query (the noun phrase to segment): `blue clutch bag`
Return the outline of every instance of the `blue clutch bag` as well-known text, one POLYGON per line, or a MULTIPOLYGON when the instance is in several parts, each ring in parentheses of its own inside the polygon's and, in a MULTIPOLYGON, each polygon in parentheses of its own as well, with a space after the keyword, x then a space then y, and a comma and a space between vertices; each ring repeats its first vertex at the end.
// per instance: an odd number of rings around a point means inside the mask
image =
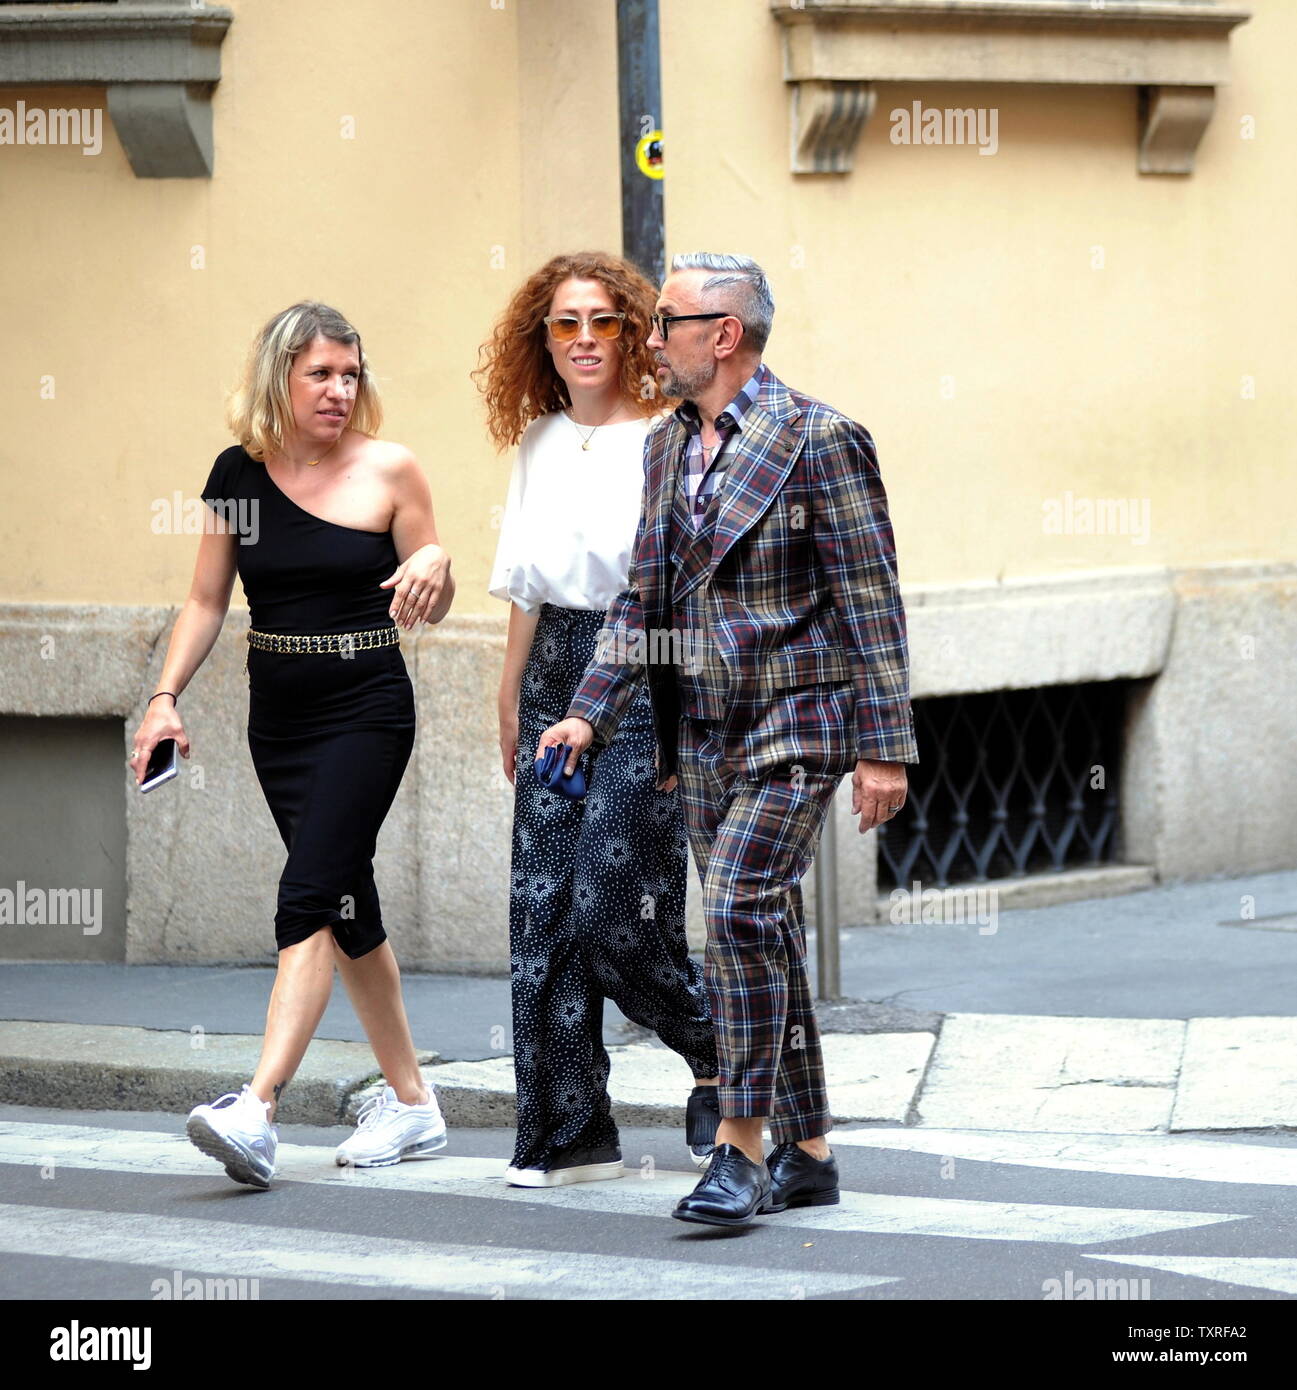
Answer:
POLYGON ((587 791, 585 776, 580 763, 569 777, 563 771, 568 757, 572 751, 571 745, 550 745, 536 765, 536 775, 539 782, 546 787, 572 799, 584 798, 587 791))

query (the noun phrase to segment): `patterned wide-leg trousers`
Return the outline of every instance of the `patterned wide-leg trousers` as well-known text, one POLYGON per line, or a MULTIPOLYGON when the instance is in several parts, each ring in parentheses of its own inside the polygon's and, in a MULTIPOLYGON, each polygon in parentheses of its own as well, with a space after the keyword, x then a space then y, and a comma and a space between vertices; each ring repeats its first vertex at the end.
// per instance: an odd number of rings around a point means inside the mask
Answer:
POLYGON ((833 1125, 826 1090, 818 1026, 807 973, 801 879, 812 860, 825 817, 843 774, 785 762, 747 778, 726 760, 725 741, 716 725, 686 717, 681 722, 679 773, 689 837, 703 886, 707 939, 704 976, 716 1029, 720 1069, 719 1101, 722 1117, 768 1117, 776 1144, 825 1135, 833 1125))
POLYGON ((619 1142, 606 1087, 611 1063, 603 1043, 603 1000, 610 997, 628 1018, 652 1030, 687 1063, 694 1078, 717 1076, 716 1046, 700 964, 689 956, 685 925, 688 847, 678 791, 656 791, 656 741, 646 688, 637 693, 607 747, 585 761, 589 790, 585 800, 571 800, 538 784, 534 760, 540 733, 562 718, 594 652, 604 613, 543 606, 522 680, 515 785, 510 912, 512 999, 518 1123, 514 1167, 542 1166, 566 1147, 596 1147, 619 1142))

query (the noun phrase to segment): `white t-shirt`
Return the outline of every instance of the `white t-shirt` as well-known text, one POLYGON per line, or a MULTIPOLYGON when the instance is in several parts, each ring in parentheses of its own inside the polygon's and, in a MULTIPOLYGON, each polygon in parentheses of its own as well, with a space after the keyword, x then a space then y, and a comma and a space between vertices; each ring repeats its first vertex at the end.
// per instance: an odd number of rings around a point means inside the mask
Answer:
POLYGON ((536 613, 544 602, 564 608, 605 611, 625 586, 641 507, 644 477, 643 458, 645 437, 655 420, 639 419, 597 427, 585 452, 581 440, 590 430, 584 425, 579 434, 562 410, 534 419, 523 433, 514 463, 489 590, 493 596, 516 604, 526 614, 536 613))

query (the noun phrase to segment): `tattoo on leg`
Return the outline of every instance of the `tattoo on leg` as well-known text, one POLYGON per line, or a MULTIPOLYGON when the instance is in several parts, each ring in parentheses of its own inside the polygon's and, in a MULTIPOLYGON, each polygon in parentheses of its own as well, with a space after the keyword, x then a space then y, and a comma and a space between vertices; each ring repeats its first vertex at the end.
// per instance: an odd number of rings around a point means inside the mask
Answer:
POLYGON ((275 1084, 273 1088, 273 1097, 276 1105, 288 1083, 286 1080, 275 1084))

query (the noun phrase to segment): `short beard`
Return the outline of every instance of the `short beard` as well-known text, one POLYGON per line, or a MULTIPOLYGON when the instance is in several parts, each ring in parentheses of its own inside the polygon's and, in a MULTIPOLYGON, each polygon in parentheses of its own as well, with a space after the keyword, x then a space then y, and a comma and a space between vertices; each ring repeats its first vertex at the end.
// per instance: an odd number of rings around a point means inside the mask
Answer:
POLYGON ((714 380, 716 373, 716 364, 714 359, 709 369, 703 369, 691 374, 681 373, 677 374, 677 370, 664 363, 668 369, 668 375, 662 384, 662 390, 668 396, 694 401, 714 380))

